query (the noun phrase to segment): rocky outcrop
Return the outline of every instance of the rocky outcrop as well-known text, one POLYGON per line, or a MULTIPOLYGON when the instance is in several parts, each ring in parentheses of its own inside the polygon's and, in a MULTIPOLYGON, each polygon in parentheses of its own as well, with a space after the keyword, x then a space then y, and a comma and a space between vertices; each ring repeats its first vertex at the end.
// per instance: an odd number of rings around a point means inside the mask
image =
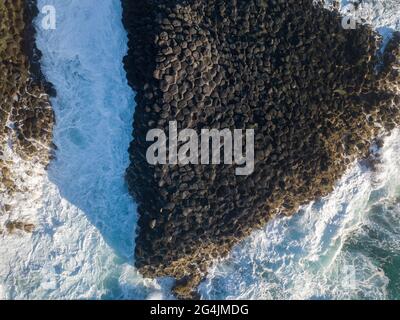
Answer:
POLYGON ((125 25, 129 36, 129 51, 125 61, 129 83, 136 92, 136 110, 134 118, 134 138, 129 149, 131 161, 127 174, 129 187, 139 206, 139 232, 136 240, 135 263, 145 277, 171 276, 179 280, 174 290, 179 298, 194 297, 196 287, 213 261, 227 255, 231 247, 278 214, 291 215, 303 204, 328 194, 351 162, 368 154, 370 144, 376 136, 395 127, 400 119, 399 73, 400 36, 396 33, 382 56, 377 53, 381 44, 378 36, 370 27, 358 25, 356 29, 343 29, 339 12, 325 9, 311 0, 137 0, 133 1, 123 0, 125 25), (150 165, 146 160, 146 150, 153 143, 145 141, 147 132, 154 127, 168 132, 169 121, 177 121, 179 129, 190 128, 200 132, 201 128, 255 129, 255 170, 250 176, 235 176, 235 165, 150 165))
MULTIPOLYGON (((45 81, 40 69, 40 52, 36 47, 34 38, 35 32, 33 21, 38 12, 35 1, 15 0, 3 0, 0 4, 0 71, 1 75, 0 88, 0 191, 1 195, 0 208, 0 214, 7 214, 12 209, 8 203, 15 193, 23 192, 20 184, 24 182, 17 176, 13 169, 16 159, 32 163, 38 163, 43 166, 47 165, 51 157, 52 141, 52 132, 54 121, 54 116, 49 100, 49 94, 54 92, 51 85, 45 81)), ((22 222, 14 223, 17 229, 32 230, 32 226, 25 228, 22 222)))

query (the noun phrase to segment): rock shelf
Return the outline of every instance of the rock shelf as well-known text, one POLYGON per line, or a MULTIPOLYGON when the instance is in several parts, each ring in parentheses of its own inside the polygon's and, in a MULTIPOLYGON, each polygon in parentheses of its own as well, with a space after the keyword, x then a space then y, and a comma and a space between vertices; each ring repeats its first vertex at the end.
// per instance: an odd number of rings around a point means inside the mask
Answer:
POLYGON ((173 292, 180 298, 195 298, 197 286, 213 262, 227 256, 233 246, 277 215, 292 215, 304 204, 329 194, 352 161, 368 156, 372 141, 381 134, 390 131, 400 123, 399 73, 400 37, 396 32, 383 53, 379 54, 382 39, 369 26, 357 25, 356 29, 343 29, 341 15, 311 0, 174 0, 123 0, 125 25, 129 38, 129 50, 125 63, 129 83, 136 93, 136 110, 134 118, 134 138, 129 149, 131 163, 126 175, 130 191, 138 203, 139 229, 136 241, 135 264, 145 277, 171 276, 178 280, 173 292), (233 165, 150 165, 146 160, 146 150, 152 143, 145 140, 149 129, 167 130, 169 121, 177 121, 179 129, 190 128, 199 132, 203 129, 255 129, 255 171, 250 176, 235 176, 233 165))
MULTIPOLYGON (((6 198, 11 199, 16 192, 23 192, 23 187, 16 182, 17 178, 12 168, 16 158, 32 163, 38 163, 43 166, 47 165, 51 157, 53 147, 52 142, 52 133, 54 122, 54 116, 49 99, 49 95, 54 93, 52 87, 45 79, 40 70, 40 59, 41 55, 35 44, 35 31, 33 20, 38 12, 35 1, 15 0, 3 0, 0 4, 0 72, 1 76, 0 89, 0 191, 2 195, 0 205, 0 212, 7 214, 11 209, 10 204, 6 203, 6 198)), ((18 222, 15 228, 29 231, 33 229, 31 225, 18 222)))

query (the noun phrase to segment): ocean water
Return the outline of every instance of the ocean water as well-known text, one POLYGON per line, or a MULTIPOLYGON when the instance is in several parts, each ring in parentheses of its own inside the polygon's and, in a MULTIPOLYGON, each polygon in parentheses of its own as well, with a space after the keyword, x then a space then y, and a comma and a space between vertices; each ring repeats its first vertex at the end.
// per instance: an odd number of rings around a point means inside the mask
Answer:
POLYGON ((386 141, 385 147, 381 150, 382 164, 373 172, 362 164, 356 163, 338 184, 334 192, 325 199, 310 204, 302 209, 295 217, 276 219, 263 230, 255 233, 242 244, 235 248, 228 259, 214 267, 201 289, 204 298, 251 299, 389 299, 400 298, 399 272, 400 264, 400 223, 400 184, 398 179, 400 172, 400 133, 397 129, 386 141))
POLYGON ((131 139, 131 126, 134 109, 133 94, 127 83, 122 61, 127 49, 127 38, 121 20, 122 10, 119 0, 38 0, 39 9, 46 5, 55 5, 57 17, 56 30, 44 30, 41 23, 42 13, 37 20, 37 43, 43 54, 43 70, 46 76, 54 85, 58 94, 52 100, 57 122, 54 133, 54 142, 57 146, 56 159, 51 163, 48 172, 39 172, 27 182, 34 195, 20 200, 13 211, 26 207, 24 219, 34 222, 37 228, 31 236, 17 234, 0 238, 0 298, 13 299, 103 299, 136 298, 144 299, 161 294, 161 286, 155 281, 142 279, 133 266, 134 238, 136 219, 135 205, 128 193, 123 177, 128 163, 127 147, 131 139))
MULTIPOLYGON (((122 61, 127 49, 127 37, 121 22, 122 9, 119 0, 38 0, 39 9, 46 5, 54 5, 57 12, 57 30, 44 30, 41 26, 41 14, 37 20, 37 42, 43 54, 42 62, 45 75, 54 85, 58 94, 52 100, 57 122, 54 134, 57 147, 56 157, 47 172, 39 168, 28 168, 36 174, 24 178, 30 192, 28 197, 17 198, 12 215, 33 221, 38 229, 31 235, 0 235, 0 299, 171 299, 169 279, 143 280, 134 267, 134 238, 137 219, 135 205, 128 193, 124 179, 124 171, 128 164, 127 148, 131 137, 131 126, 134 109, 133 93, 126 81, 122 61)), ((400 298, 400 130, 395 130, 386 140, 384 148, 380 151, 381 163, 374 172, 361 163, 355 163, 338 183, 333 193, 320 201, 309 204, 292 218, 278 218, 237 246, 228 258, 215 264, 200 288, 201 298, 236 299, 375 299, 400 298)), ((372 4, 372 11, 368 13, 372 23, 387 39, 395 28, 400 30, 400 4, 397 0, 375 1, 365 1, 372 4)), ((22 173, 29 165, 16 159, 22 173)))

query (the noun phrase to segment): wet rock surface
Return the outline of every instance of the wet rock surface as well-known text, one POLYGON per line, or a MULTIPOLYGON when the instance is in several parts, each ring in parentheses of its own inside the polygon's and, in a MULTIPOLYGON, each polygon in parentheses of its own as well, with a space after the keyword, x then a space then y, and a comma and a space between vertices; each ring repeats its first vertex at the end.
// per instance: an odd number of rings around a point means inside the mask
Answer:
POLYGON ((301 205, 331 193, 336 182, 355 159, 368 156, 371 143, 377 136, 394 128, 400 121, 399 69, 400 37, 396 32, 383 54, 378 54, 381 43, 378 35, 370 27, 358 25, 356 29, 344 30, 339 12, 326 9, 310 0, 261 0, 239 1, 201 0, 185 1, 145 0, 123 1, 125 25, 129 36, 129 50, 125 63, 129 83, 136 92, 136 110, 134 118, 134 138, 130 147, 131 164, 127 172, 128 185, 139 206, 139 231, 136 242, 135 263, 145 277, 171 276, 179 280, 174 291, 179 298, 194 298, 196 287, 212 262, 227 255, 234 245, 277 214, 292 215, 301 205), (158 128, 168 132, 169 121, 177 121, 179 129, 191 128, 200 133, 200 129, 255 129, 255 171, 250 176, 236 176, 234 165, 150 165, 146 160, 146 150, 153 143, 145 141, 148 130, 158 128))
MULTIPOLYGON (((47 165, 51 157, 52 143, 52 132, 54 121, 54 115, 49 100, 49 94, 54 92, 51 85, 45 80, 40 70, 40 51, 36 48, 34 36, 35 32, 33 21, 38 12, 35 1, 15 0, 5 0, 0 2, 0 72, 1 76, 0 87, 0 190, 1 194, 0 203, 0 214, 7 214, 11 209, 9 202, 15 193, 23 192, 20 180, 13 171, 16 159, 33 163, 37 163, 43 166, 47 165)), ((30 232, 34 229, 31 225, 21 222, 10 222, 9 226, 14 225, 13 229, 24 230, 30 232)))

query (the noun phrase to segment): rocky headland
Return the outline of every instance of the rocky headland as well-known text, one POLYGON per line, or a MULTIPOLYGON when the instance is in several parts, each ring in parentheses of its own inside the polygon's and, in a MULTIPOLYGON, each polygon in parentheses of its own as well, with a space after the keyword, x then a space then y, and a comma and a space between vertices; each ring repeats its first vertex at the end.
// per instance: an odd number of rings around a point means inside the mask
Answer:
POLYGON ((343 19, 337 11, 325 9, 321 4, 310 0, 122 0, 124 11, 123 20, 129 36, 129 50, 125 63, 129 83, 136 93, 133 140, 129 149, 131 164, 127 171, 127 181, 131 192, 138 203, 139 229, 136 241, 135 264, 145 277, 171 276, 177 279, 174 291, 178 298, 196 298, 196 288, 213 261, 226 256, 234 245, 277 215, 292 215, 304 204, 329 194, 350 163, 367 156, 374 139, 398 126, 400 118, 400 80, 399 76, 400 36, 396 32, 383 53, 379 52, 382 39, 369 26, 359 25, 354 29, 343 28, 343 19), (147 131, 156 128, 168 132, 169 121, 177 121, 179 129, 190 128, 200 132, 202 128, 255 129, 255 171, 249 176, 236 176, 234 165, 150 165, 146 160, 146 151, 153 142, 146 141, 147 131))
MULTIPOLYGON (((0 4, 0 72, 1 76, 0 89, 0 215, 7 216, 12 210, 12 203, 16 194, 29 192, 23 182, 34 173, 28 171, 20 173, 22 164, 46 166, 49 162, 52 154, 52 134, 54 122, 54 115, 50 104, 49 95, 54 93, 52 86, 45 80, 40 68, 40 59, 41 55, 35 44, 35 30, 33 22, 38 13, 35 0, 3 0, 0 4)), ((0 225, 0 233, 7 232, 11 233, 17 230, 31 232, 34 227, 30 222, 16 221, 11 217, 2 220, 7 221, 3 229, 0 225)))

